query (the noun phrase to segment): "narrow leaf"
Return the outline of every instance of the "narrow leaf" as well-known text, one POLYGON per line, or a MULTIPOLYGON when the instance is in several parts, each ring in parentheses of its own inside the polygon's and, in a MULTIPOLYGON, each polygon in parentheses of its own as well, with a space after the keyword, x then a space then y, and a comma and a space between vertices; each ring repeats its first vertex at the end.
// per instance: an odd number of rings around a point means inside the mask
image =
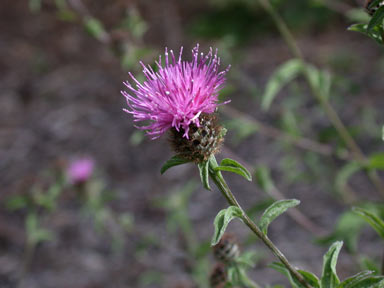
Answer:
POLYGON ((348 182, 351 177, 357 172, 362 169, 362 167, 359 163, 355 162, 350 162, 346 164, 337 172, 335 179, 335 187, 338 192, 342 194, 343 193, 348 182))
POLYGON ((372 277, 367 277, 356 282, 351 285, 347 286, 347 288, 383 288, 384 286, 384 277, 382 276, 370 276, 372 277))
POLYGON ((230 221, 234 219, 234 218, 238 218, 242 219, 242 213, 241 209, 235 206, 231 206, 226 209, 221 210, 217 215, 214 221, 214 226, 215 230, 214 235, 211 241, 211 245, 213 246, 217 244, 220 240, 224 233, 230 221))
POLYGON ((85 19, 84 25, 86 30, 90 35, 99 40, 103 40, 106 36, 106 32, 102 23, 98 19, 91 17, 89 17, 85 19))
POLYGON ((315 288, 320 288, 320 281, 316 275, 308 271, 302 270, 298 270, 298 271, 303 277, 310 285, 311 286, 315 288))
POLYGON ((209 161, 204 161, 206 162, 199 163, 198 165, 200 177, 203 185, 206 189, 211 191, 211 189, 209 183, 209 161))
POLYGON ((353 210, 353 211, 359 215, 374 228, 379 235, 384 239, 384 221, 381 219, 376 215, 364 209, 358 207, 354 207, 353 210))
MULTIPOLYGON (((373 154, 369 159, 369 162, 368 167, 370 168, 384 170, 384 153, 373 154)), ((383 130, 384 132, 384 129, 383 130)))
POLYGON ((162 174, 168 170, 169 168, 180 165, 190 162, 190 161, 184 158, 177 155, 175 155, 170 159, 162 166, 160 171, 161 173, 162 174))
POLYGON ((292 276, 289 270, 281 263, 274 262, 268 266, 274 269, 287 277, 290 283, 293 288, 304 288, 304 287, 296 278, 292 276))
POLYGON ((324 255, 323 260, 323 270, 321 280, 321 287, 324 288, 332 288, 337 286, 340 282, 336 272, 336 266, 339 253, 343 244, 343 242, 339 241, 334 243, 333 243, 326 254, 324 255))
POLYGON ((368 25, 368 27, 367 29, 369 32, 373 30, 373 28, 379 25, 382 25, 384 18, 384 6, 381 6, 374 14, 371 19, 368 25))
POLYGON ((301 60, 297 59, 293 59, 286 62, 279 67, 270 78, 268 82, 263 96, 262 97, 262 103, 261 105, 263 110, 268 110, 271 104, 275 97, 283 87, 294 79, 302 70, 302 64, 301 60))
POLYGON ((221 161, 220 166, 217 167, 213 170, 218 171, 226 171, 235 173, 242 176, 249 181, 252 181, 252 177, 248 170, 246 168, 236 161, 231 159, 226 158, 221 161))
POLYGON ((275 202, 267 208, 261 217, 259 224, 260 229, 262 230, 264 234, 267 234, 268 227, 271 222, 283 213, 289 208, 297 206, 300 202, 299 200, 293 199, 289 199, 285 200, 280 200, 275 202))
POLYGON ((372 271, 363 271, 353 276, 346 279, 337 286, 337 288, 350 288, 352 287, 362 280, 366 278, 374 272, 372 271))
POLYGON ((256 170, 255 175, 257 182, 257 183, 262 190, 267 193, 270 193, 275 187, 272 180, 270 175, 270 171, 268 167, 264 166, 259 166, 256 170))
POLYGON ((361 33, 369 37, 377 42, 377 43, 382 44, 383 44, 383 40, 381 36, 381 31, 380 27, 377 26, 372 28, 372 30, 368 32, 367 27, 368 29, 368 24, 367 24, 359 23, 361 24, 357 24, 351 25, 348 29, 349 31, 353 31, 361 33))

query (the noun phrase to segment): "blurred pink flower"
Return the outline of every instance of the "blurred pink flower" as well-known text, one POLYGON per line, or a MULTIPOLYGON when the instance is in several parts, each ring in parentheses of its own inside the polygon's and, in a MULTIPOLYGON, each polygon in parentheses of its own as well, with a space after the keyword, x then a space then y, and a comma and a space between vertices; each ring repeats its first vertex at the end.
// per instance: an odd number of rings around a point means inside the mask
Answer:
POLYGON ((225 82, 225 75, 229 69, 229 65, 226 70, 219 72, 220 59, 217 55, 217 51, 213 54, 212 47, 207 55, 199 52, 199 44, 192 51, 192 61, 189 62, 181 60, 183 47, 181 47, 178 60, 176 61, 174 53, 170 49, 171 61, 169 61, 167 47, 165 50, 165 67, 162 66, 161 59, 161 55, 156 63, 158 71, 154 71, 150 65, 146 66, 141 62, 146 80, 142 85, 130 72, 129 75, 136 84, 135 89, 128 81, 124 83, 130 91, 130 95, 126 90, 121 92, 126 98, 129 109, 123 109, 124 111, 133 115, 135 122, 140 121, 151 121, 147 126, 136 127, 143 130, 147 130, 147 134, 152 136, 153 139, 160 137, 164 132, 173 127, 178 131, 182 130, 184 132, 183 137, 188 138, 189 125, 194 124, 199 127, 199 117, 201 113, 213 113, 218 105, 218 94, 220 90, 225 82))
POLYGON ((94 163, 93 159, 89 158, 80 158, 72 161, 69 166, 67 170, 67 175, 69 182, 73 184, 77 184, 85 182, 92 176, 94 168, 94 163))

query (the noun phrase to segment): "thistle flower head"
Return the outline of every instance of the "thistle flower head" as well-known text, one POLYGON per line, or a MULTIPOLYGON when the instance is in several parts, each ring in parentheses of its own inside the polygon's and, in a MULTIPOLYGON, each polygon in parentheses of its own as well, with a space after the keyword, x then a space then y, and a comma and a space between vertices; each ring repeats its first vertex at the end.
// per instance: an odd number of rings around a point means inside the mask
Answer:
POLYGON ((163 68, 161 55, 156 63, 158 70, 156 73, 150 65, 146 66, 141 62, 146 80, 141 84, 130 72, 129 74, 136 85, 132 86, 128 81, 123 84, 130 90, 121 92, 127 100, 128 108, 123 110, 133 115, 135 121, 139 122, 144 121, 150 121, 147 126, 136 127, 146 131, 153 139, 157 138, 170 128, 175 128, 177 132, 182 132, 184 137, 188 139, 190 126, 192 124, 197 127, 200 127, 200 115, 203 113, 209 114, 214 113, 218 104, 218 94, 225 81, 225 75, 229 68, 219 72, 220 59, 217 55, 217 49, 214 54, 212 49, 205 55, 199 52, 199 44, 192 51, 192 61, 182 61, 182 46, 177 61, 173 51, 165 49, 165 64, 163 68))
POLYGON ((78 158, 80 159, 76 159, 71 162, 67 169, 67 176, 70 183, 75 184, 83 183, 87 181, 92 176, 94 168, 94 161, 90 158, 78 158))

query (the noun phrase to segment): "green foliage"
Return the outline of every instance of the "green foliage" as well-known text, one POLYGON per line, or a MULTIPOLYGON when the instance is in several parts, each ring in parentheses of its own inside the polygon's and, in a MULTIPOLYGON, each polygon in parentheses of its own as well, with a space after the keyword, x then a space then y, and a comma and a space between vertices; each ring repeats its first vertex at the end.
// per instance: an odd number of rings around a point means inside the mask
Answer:
POLYGON ((348 183, 349 179, 357 172, 361 170, 362 168, 360 164, 356 162, 347 162, 337 173, 335 179, 335 186, 337 191, 342 195, 345 189, 345 188, 348 183))
POLYGON ((370 276, 370 271, 364 271, 346 280, 340 284, 337 288, 383 288, 384 286, 384 277, 382 276, 370 276), (343 283, 346 282, 345 284, 343 283))
POLYGON ((172 167, 180 165, 187 163, 191 162, 190 161, 184 158, 177 155, 176 155, 171 158, 172 159, 167 160, 161 168, 160 173, 162 174, 166 172, 166 171, 172 167))
POLYGON ((233 139, 231 139, 234 144, 237 145, 241 143, 250 136, 258 132, 259 128, 258 126, 253 123, 247 122, 242 119, 235 118, 229 120, 225 122, 225 127, 231 131, 231 135, 234 135, 233 139))
MULTIPOLYGON (((382 26, 384 18, 384 6, 383 6, 379 8, 374 14, 368 25, 367 30, 370 33, 375 27, 382 26)), ((380 3, 379 1, 378 4, 380 3)))
POLYGON ((226 171, 235 173, 241 176, 242 176, 249 181, 252 181, 252 177, 248 170, 246 168, 236 161, 231 159, 226 158, 221 161, 220 166, 214 168, 214 171, 226 171))
POLYGON ((327 236, 321 238, 315 239, 318 244, 328 245, 338 240, 342 240, 345 244, 346 249, 350 252, 357 252, 357 241, 359 233, 364 225, 364 221, 357 215, 351 211, 346 211, 338 218, 334 229, 332 233, 327 236))
POLYGON ((368 168, 384 170, 384 153, 376 153, 378 154, 371 155, 369 158, 368 168))
POLYGON ((142 17, 137 9, 133 8, 129 9, 127 14, 125 18, 122 21, 119 28, 126 29, 136 38, 134 39, 141 39, 145 33, 148 29, 148 25, 142 17))
POLYGON ((299 205, 300 201, 295 199, 289 199, 287 200, 280 200, 275 202, 265 210, 259 222, 259 228, 264 232, 262 233, 267 234, 267 232, 269 224, 279 216, 284 213, 287 209, 299 205))
MULTIPOLYGON (((368 24, 364 23, 355 24, 349 27, 348 30, 353 31, 359 32, 369 37, 374 40, 378 43, 382 45, 384 44, 384 23, 383 25, 384 17, 384 6, 380 6, 370 19, 368 24)), ((375 7, 381 3, 381 1, 379 0, 375 0, 369 5, 368 9, 375 7)))
POLYGON ((339 253, 343 244, 343 242, 334 242, 336 243, 332 244, 327 253, 324 255, 323 260, 323 267, 321 281, 321 287, 324 288, 333 288, 337 286, 340 282, 336 272, 336 266, 339 253))
POLYGON ((302 72, 303 64, 301 60, 297 59, 292 59, 279 66, 273 74, 268 81, 266 85, 265 91, 262 97, 262 101, 261 106, 263 110, 267 110, 271 107, 272 102, 281 89, 295 78, 302 72))
MULTIPOLYGON (((277 263, 275 262, 270 265, 269 266, 279 272, 286 276, 290 282, 291 286, 294 288, 304 288, 304 287, 290 272, 282 263, 277 263)), ((304 279, 304 280, 308 282, 312 287, 316 288, 320 288, 320 284, 319 280, 316 275, 310 272, 302 270, 298 270, 298 273, 302 275, 304 279)))
POLYGON ((264 192, 268 193, 275 188, 273 181, 270 175, 270 171, 268 167, 260 165, 257 169, 256 168, 255 175, 257 182, 257 183, 259 186, 264 192))
POLYGON ((93 37, 99 40, 101 40, 105 39, 107 33, 102 22, 95 18, 91 17, 88 17, 84 19, 84 26, 87 32, 93 37))
POLYGON ((201 163, 198 163, 199 174, 204 188, 210 191, 211 191, 210 185, 209 182, 209 161, 205 161, 201 163))
POLYGON ((243 215, 241 209, 237 207, 233 206, 231 206, 227 208, 220 211, 217 215, 214 221, 214 226, 215 230, 214 235, 211 241, 211 245, 213 246, 217 244, 220 240, 224 233, 230 221, 236 218, 242 219, 243 215))
POLYGON ((380 237, 384 239, 384 221, 378 217, 378 216, 371 212, 365 209, 357 207, 354 207, 353 210, 356 213, 360 216, 368 223, 372 226, 380 236, 380 237))
POLYGON ((36 213, 30 212, 27 216, 25 222, 25 226, 27 237, 27 241, 28 245, 32 246, 32 247, 42 242, 47 241, 53 240, 54 236, 52 232, 46 229, 41 227, 39 221, 38 217, 36 213))
POLYGON ((278 67, 268 81, 263 95, 262 96, 262 103, 261 105, 263 110, 269 110, 270 107, 277 94, 279 93, 284 86, 292 82, 295 78, 308 72, 310 84, 318 91, 320 91, 322 96, 327 99, 329 96, 332 82, 332 78, 330 73, 325 70, 321 70, 307 63, 303 63, 300 59, 291 59, 286 62, 278 67))

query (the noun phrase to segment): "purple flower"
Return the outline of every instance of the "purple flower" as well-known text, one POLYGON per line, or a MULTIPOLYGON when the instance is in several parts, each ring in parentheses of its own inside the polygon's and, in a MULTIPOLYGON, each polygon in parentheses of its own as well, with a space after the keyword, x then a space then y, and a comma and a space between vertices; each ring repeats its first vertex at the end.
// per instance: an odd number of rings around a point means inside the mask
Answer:
MULTIPOLYGON (((129 90, 129 93, 125 91, 121 92, 126 98, 129 109, 123 109, 124 111, 133 115, 135 122, 142 121, 149 121, 149 125, 138 127, 137 128, 144 130, 154 139, 160 137, 164 132, 173 127, 178 131, 182 130, 184 132, 183 137, 188 138, 189 125, 194 124, 199 128, 199 116, 203 113, 213 113, 218 105, 218 94, 220 90, 225 82, 225 75, 229 68, 219 72, 220 59, 217 55, 217 49, 214 55, 211 48, 207 55, 199 54, 199 44, 192 51, 193 58, 191 62, 181 60, 183 47, 181 47, 178 60, 176 61, 174 53, 170 49, 171 61, 169 61, 167 47, 165 50, 165 67, 162 66, 161 59, 161 55, 157 63, 158 71, 154 71, 150 65, 146 66, 141 62, 146 80, 143 84, 139 83, 133 75, 128 73, 137 86, 133 87, 128 81, 124 83, 129 90)), ((228 101, 221 104, 226 104, 228 101)))
POLYGON ((69 182, 73 184, 77 184, 85 182, 90 178, 93 172, 94 168, 94 161, 90 158, 80 158, 71 162, 67 170, 67 175, 69 182))

